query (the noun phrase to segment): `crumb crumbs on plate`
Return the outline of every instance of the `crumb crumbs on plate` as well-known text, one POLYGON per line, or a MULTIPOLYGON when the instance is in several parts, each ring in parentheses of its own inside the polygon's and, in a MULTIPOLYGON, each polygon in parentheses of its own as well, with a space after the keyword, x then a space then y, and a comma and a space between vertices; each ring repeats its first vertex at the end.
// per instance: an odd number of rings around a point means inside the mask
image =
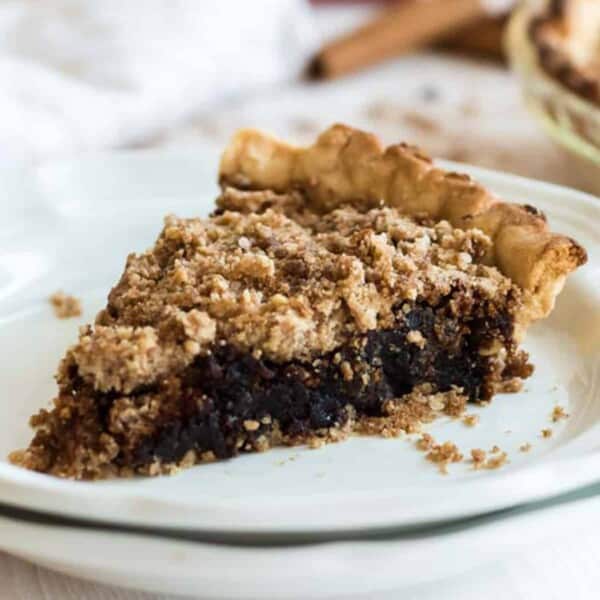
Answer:
POLYGON ((473 464, 473 468, 477 470, 482 468, 486 460, 487 454, 485 450, 479 448, 471 449, 471 461, 473 464))
POLYGON ((490 453, 497 453, 501 451, 498 445, 495 445, 491 448, 490 453))
POLYGON ((497 469, 505 465, 508 461, 508 454, 496 446, 495 445, 491 452, 493 455, 488 457, 488 453, 485 450, 478 448, 471 450, 471 460, 474 470, 488 469, 489 470, 497 469), (497 451, 493 449, 497 447, 497 451))
POLYGON ((548 428, 544 428, 541 432, 542 437, 545 438, 550 438, 553 434, 553 433, 552 429, 548 428))
POLYGON ((416 441, 416 446, 418 450, 422 451, 426 451, 431 449, 435 445, 435 441, 431 435, 427 433, 423 433, 421 437, 416 441))
POLYGON ((523 452, 528 452, 531 450, 532 446, 530 443, 523 443, 519 448, 520 451, 523 452))
POLYGON ((502 451, 487 459, 484 467, 487 469, 497 469, 505 465, 508 461, 508 456, 506 452, 502 451))
POLYGON ((82 308, 81 301, 77 298, 71 295, 66 294, 61 291, 57 291, 49 297, 49 301, 53 308, 57 318, 64 319, 80 316, 82 313, 82 308))
POLYGON ((426 459, 433 463, 438 465, 439 470, 441 474, 448 474, 447 466, 451 463, 461 462, 463 460, 463 456, 456 445, 453 442, 447 441, 442 444, 435 444, 429 451, 426 456, 426 459))
POLYGON ((553 409, 551 416, 552 422, 556 423, 557 422, 563 419, 568 419, 569 415, 562 406, 558 405, 556 405, 553 409))
POLYGON ((462 421, 466 426, 473 427, 478 424, 480 419, 479 415, 473 414, 468 414, 463 417, 462 421))

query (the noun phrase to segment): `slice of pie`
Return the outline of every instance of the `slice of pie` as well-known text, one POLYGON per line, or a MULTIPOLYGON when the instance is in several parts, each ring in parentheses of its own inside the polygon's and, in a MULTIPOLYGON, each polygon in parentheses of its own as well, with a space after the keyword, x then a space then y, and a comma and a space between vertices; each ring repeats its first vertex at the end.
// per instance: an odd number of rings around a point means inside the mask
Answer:
POLYGON ((600 105, 600 0, 545 0, 543 11, 531 21, 530 35, 537 52, 540 65, 552 77, 577 94, 600 105))
POLYGON ((496 392, 513 391, 533 372, 526 353, 517 346, 530 323, 549 314, 569 272, 586 261, 585 251, 573 240, 549 231, 544 215, 531 206, 503 203, 464 175, 442 171, 414 148, 400 144, 384 150, 374 136, 338 124, 323 133, 311 148, 295 148, 253 129, 239 132, 224 153, 220 169, 222 192, 209 219, 168 218, 155 246, 143 254, 130 256, 121 279, 109 294, 107 306, 67 352, 58 372, 59 393, 51 410, 42 410, 30 420, 36 433, 28 449, 13 453, 12 460, 30 469, 76 479, 171 472, 180 467, 279 445, 335 440, 350 430, 385 433, 411 426, 411 418, 425 415, 425 406, 455 406, 461 402, 489 400, 496 392))

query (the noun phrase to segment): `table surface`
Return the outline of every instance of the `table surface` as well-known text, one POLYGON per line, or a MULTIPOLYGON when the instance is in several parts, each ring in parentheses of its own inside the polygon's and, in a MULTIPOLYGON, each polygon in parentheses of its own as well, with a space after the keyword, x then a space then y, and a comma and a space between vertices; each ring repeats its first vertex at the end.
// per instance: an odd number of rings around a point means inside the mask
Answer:
MULTIPOLYGON (((574 186, 578 185, 561 151, 554 147, 532 121, 522 105, 517 82, 504 70, 495 64, 424 54, 400 59, 356 77, 333 83, 315 85, 299 84, 278 90, 267 90, 248 100, 220 107, 143 143, 142 147, 184 145, 207 141, 223 144, 235 128, 248 125, 264 127, 302 142, 312 139, 316 131, 335 121, 343 121, 377 132, 388 142, 400 140, 413 141, 433 155, 486 166, 574 186)), ((596 598, 594 591, 600 589, 600 544, 596 540, 600 522, 591 526, 586 536, 556 541, 543 547, 520 552, 516 549, 513 557, 458 579, 407 591, 401 597, 412 599, 438 599, 443 585, 443 598, 596 598)), ((0 553, 0 599, 27 600, 42 598, 46 600, 155 600, 168 598, 88 583, 58 574, 0 553)))

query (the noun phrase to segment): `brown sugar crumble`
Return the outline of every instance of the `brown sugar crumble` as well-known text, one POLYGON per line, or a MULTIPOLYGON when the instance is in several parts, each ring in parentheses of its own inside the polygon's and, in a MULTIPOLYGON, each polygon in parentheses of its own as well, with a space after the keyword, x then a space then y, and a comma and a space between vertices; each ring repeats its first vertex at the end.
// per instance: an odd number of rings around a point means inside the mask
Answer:
POLYGON ((477 425, 479 423, 480 419, 479 415, 473 414, 468 414, 463 417, 462 421, 465 425, 469 427, 473 427, 477 425))
POLYGON ((81 301, 77 298, 71 295, 66 294, 61 291, 57 291, 49 297, 49 301, 53 308, 56 317, 60 319, 64 319, 81 316, 82 312, 82 308, 81 301))
POLYGON ((483 469, 492 470, 500 468, 508 462, 508 454, 502 451, 498 448, 497 450, 491 449, 492 456, 488 457, 488 453, 484 450, 476 448, 471 450, 471 460, 474 470, 479 470, 483 469))
POLYGON ((427 433, 423 433, 420 438, 416 442, 416 446, 418 450, 423 451, 427 451, 431 449, 435 445, 435 441, 431 435, 427 433))
POLYGON ((473 468, 477 470, 482 468, 486 460, 487 454, 485 450, 478 448, 471 450, 471 461, 473 464, 473 468))
POLYGON ((553 408, 553 410, 551 416, 552 422, 556 423, 560 421, 561 420, 569 418, 569 415, 562 406, 558 405, 553 408))
POLYGON ((463 456, 456 445, 453 442, 447 441, 442 444, 434 444, 427 454, 426 459, 433 463, 438 465, 439 470, 441 474, 448 474, 447 466, 452 463, 462 462, 463 456))
POLYGON ((553 433, 552 429, 550 428, 544 428, 541 432, 541 436, 546 439, 552 437, 553 433))
POLYGON ((529 443, 523 443, 519 448, 520 451, 525 453, 530 451, 532 447, 533 446, 529 443))
POLYGON ((485 463, 484 468, 489 469, 497 469, 505 465, 508 461, 508 456, 506 452, 500 452, 487 459, 485 463))

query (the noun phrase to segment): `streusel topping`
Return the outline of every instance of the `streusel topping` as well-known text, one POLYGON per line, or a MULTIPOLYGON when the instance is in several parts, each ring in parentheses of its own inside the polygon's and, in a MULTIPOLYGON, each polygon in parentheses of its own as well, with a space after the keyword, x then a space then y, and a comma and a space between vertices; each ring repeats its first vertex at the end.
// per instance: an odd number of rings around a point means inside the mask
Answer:
MULTIPOLYGON (((451 311, 465 310, 465 303, 491 301, 511 294, 518 299, 518 289, 495 268, 478 263, 491 243, 488 237, 477 229, 459 230, 444 221, 433 224, 402 216, 396 209, 381 207, 362 212, 352 207, 343 207, 324 215, 309 212, 296 193, 244 192, 228 189, 221 196, 218 213, 208 219, 183 219, 169 216, 154 247, 140 255, 130 255, 122 278, 110 294, 107 308, 98 315, 95 327, 83 330, 78 344, 69 351, 64 369, 76 364, 79 374, 97 389, 127 392, 138 386, 157 380, 162 374, 187 367, 197 355, 207 354, 214 343, 225 343, 272 361, 307 360, 336 349, 358 333, 393 326, 401 302, 422 300, 432 305, 449 295, 451 311)), ((414 342, 424 346, 428 341, 415 331, 414 342)))

